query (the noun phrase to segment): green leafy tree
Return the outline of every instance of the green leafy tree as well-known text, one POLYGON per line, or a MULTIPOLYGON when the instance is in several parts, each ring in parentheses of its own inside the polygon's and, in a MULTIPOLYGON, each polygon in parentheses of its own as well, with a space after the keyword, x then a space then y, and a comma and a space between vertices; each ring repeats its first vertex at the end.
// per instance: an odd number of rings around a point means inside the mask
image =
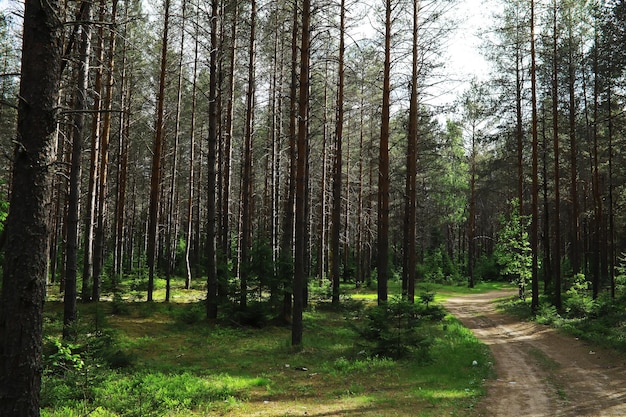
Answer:
POLYGON ((528 227, 531 219, 527 216, 521 216, 519 212, 519 201, 515 199, 511 201, 511 211, 508 217, 502 216, 500 218, 501 229, 498 234, 496 246, 494 255, 503 275, 510 277, 518 285, 520 298, 525 300, 526 294, 526 287, 532 277, 532 252, 528 232, 528 227))

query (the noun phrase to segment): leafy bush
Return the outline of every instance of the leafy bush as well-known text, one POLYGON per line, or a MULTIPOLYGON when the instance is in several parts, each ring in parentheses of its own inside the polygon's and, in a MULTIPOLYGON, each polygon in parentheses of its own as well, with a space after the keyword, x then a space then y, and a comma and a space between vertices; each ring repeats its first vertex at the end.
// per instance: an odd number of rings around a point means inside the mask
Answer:
POLYGON ((194 303, 183 306, 183 307, 175 312, 175 316, 176 320, 181 322, 185 324, 196 324, 201 322, 206 319, 206 306, 204 302, 200 302, 198 303, 194 303))
POLYGON ((258 302, 249 302, 246 307, 247 308, 242 309, 238 307, 229 315, 232 321, 240 325, 257 328, 261 328, 267 325, 269 321, 269 317, 271 314, 271 307, 268 303, 258 302))
POLYGON ((536 321, 540 324, 545 324, 547 325, 559 323, 562 320, 555 306, 548 303, 541 303, 538 310, 536 314, 536 321))
POLYGON ((327 301, 332 299, 332 281, 324 279, 320 285, 319 281, 309 282, 308 289, 309 299, 319 301, 327 301))
POLYGON ((583 318, 588 316, 593 311, 595 302, 591 296, 588 287, 588 283, 585 278, 584 274, 578 274, 573 277, 573 282, 570 288, 566 291, 566 295, 564 302, 565 311, 569 317, 576 317, 583 318))
POLYGON ((419 332, 419 328, 428 313, 423 306, 412 304, 398 298, 394 298, 386 303, 371 308, 366 312, 365 323, 361 326, 353 326, 354 330, 362 337, 360 348, 370 357, 383 357, 393 359, 399 359, 414 354, 418 354, 422 357, 426 357, 431 342, 427 336, 419 332))
POLYGON ((525 291, 531 279, 532 271, 532 252, 530 244, 529 236, 527 231, 530 224, 530 217, 519 215, 519 203, 516 199, 511 202, 511 211, 508 218, 501 216, 500 220, 501 228, 498 233, 495 251, 494 255, 498 265, 502 268, 502 275, 512 278, 519 288, 520 298, 524 299, 526 295, 525 291))

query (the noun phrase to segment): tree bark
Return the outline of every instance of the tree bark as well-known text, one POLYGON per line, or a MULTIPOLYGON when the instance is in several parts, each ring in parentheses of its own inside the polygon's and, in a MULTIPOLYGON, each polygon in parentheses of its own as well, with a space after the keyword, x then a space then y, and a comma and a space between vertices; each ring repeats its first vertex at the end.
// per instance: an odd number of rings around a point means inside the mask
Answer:
POLYGON ((218 10, 219 5, 217 0, 211 0, 211 48, 209 68, 210 77, 209 92, 209 120, 208 143, 207 180, 208 195, 207 202, 207 245, 206 249, 207 261, 207 319, 217 319, 218 307, 217 309, 218 285, 216 249, 216 209, 217 191, 215 186, 216 182, 216 160, 218 141, 217 118, 218 120, 217 107, 218 94, 217 87, 218 33, 218 10))
POLYGON ((92 297, 92 301, 99 301, 100 297, 102 273, 104 265, 106 224, 108 176, 109 154, 111 127, 112 103, 115 63, 115 53, 117 34, 115 30, 118 0, 113 0, 111 15, 111 20, 112 24, 109 41, 109 56, 107 68, 106 85, 106 91, 103 106, 105 111, 103 117, 103 125, 100 148, 100 170, 98 191, 97 220, 95 234, 92 297))
POLYGON ((418 97, 418 52, 419 16, 420 0, 413 0, 412 64, 411 89, 407 146, 407 161, 406 196, 404 242, 405 243, 403 277, 406 282, 406 295, 409 302, 414 304, 416 273, 416 214, 417 194, 416 190, 417 172, 418 119, 419 108, 418 97))
POLYGON ((194 61, 192 73, 192 97, 190 121, 189 168, 188 192, 187 197, 187 212, 186 235, 185 258, 186 272, 185 285, 185 289, 190 289, 193 276, 191 258, 191 249, 193 240, 194 200, 195 174, 195 157, 196 137, 195 133, 196 127, 197 87, 197 67, 198 61, 199 41, 198 37, 199 33, 198 8, 196 7, 195 35, 194 48, 194 61))
POLYGON ((310 0, 303 0, 302 7, 302 26, 299 87, 298 114, 297 159, 295 201, 296 205, 295 228, 295 260, 293 282, 292 342, 292 346, 298 346, 302 344, 303 328, 304 286, 306 281, 306 240, 307 236, 306 213, 306 188, 307 180, 306 176, 307 160, 308 134, 307 128, 308 124, 309 74, 310 40, 310 0))
POLYGON ((147 240, 147 260, 149 271, 147 295, 147 302, 153 301, 154 281, 155 271, 157 240, 157 233, 159 206, 159 194, 161 182, 161 160, 163 139, 164 109, 165 80, 167 65, 168 33, 169 27, 169 18, 170 0, 164 0, 164 20, 161 55, 161 65, 159 79, 159 89, 157 99, 157 109, 155 133, 155 139, 153 147, 150 192, 150 201, 148 225, 147 240))
POLYGON ((383 304, 388 300, 389 254, 389 152, 390 118, 390 88, 391 46, 391 22, 392 0, 385 0, 385 52, 383 82, 382 115, 379 148, 378 189, 378 217, 377 230, 378 234, 377 249, 377 261, 378 283, 377 287, 378 297, 378 304, 383 304))
MULTIPOLYGON (((97 182, 100 170, 100 133, 102 98, 102 86, 104 51, 104 27, 102 24, 98 30, 97 38, 98 42, 96 49, 96 73, 94 77, 93 106, 93 114, 91 134, 90 163, 90 168, 87 199, 87 206, 85 218, 83 266, 81 297, 82 302, 87 302, 91 301, 92 295, 93 273, 94 265, 94 237, 98 198, 97 182)), ((101 1, 99 8, 99 20, 104 22, 105 10, 105 3, 101 1)))
POLYGON ((291 318, 293 289, 290 288, 293 278, 294 250, 294 231, 296 175, 296 143, 298 108, 297 104, 298 60, 298 31, 299 27, 298 18, 298 0, 293 0, 292 6, 293 10, 291 47, 291 70, 290 93, 289 131, 288 135, 289 141, 289 176, 286 183, 287 188, 285 201, 283 234, 282 238, 280 256, 280 278, 283 289, 283 301, 282 316, 287 321, 291 318))
POLYGON ((538 122, 537 111, 536 76, 535 26, 535 1, 531 0, 530 36, 531 48, 531 94, 532 116, 532 169, 531 174, 532 180, 531 203, 531 227, 530 240, 532 252, 532 295, 531 308, 533 313, 537 311, 539 304, 538 260, 539 253, 538 236, 539 223, 538 196, 538 135, 537 126, 538 122))
POLYGON ((39 405, 42 370, 42 341, 43 311, 50 245, 50 220, 53 167, 56 156, 56 115, 62 55, 62 25, 59 20, 60 6, 57 0, 42 2, 35 0, 25 0, 20 90, 19 94, 17 135, 12 176, 12 191, 10 199, 10 210, 5 227, 6 245, 4 255, 3 280, 0 308, 0 415, 8 417, 25 417, 40 416, 39 405))
POLYGON ((80 198, 81 193, 82 159, 85 111, 88 107, 87 97, 88 93, 89 69, 90 63, 89 59, 91 36, 92 5, 91 1, 82 1, 78 20, 80 25, 77 35, 79 39, 79 50, 77 66, 77 80, 75 96, 72 138, 72 150, 68 204, 67 227, 67 240, 65 277, 63 338, 68 339, 72 337, 72 325, 76 319, 77 276, 78 262, 80 198))
POLYGON ((558 110, 558 50, 557 1, 553 0, 553 53, 552 96, 553 147, 554 151, 554 191, 555 207, 554 230, 554 249, 553 253, 554 265, 554 305, 559 311, 562 307, 561 292, 561 241, 560 218, 560 173, 559 158, 560 154, 559 141, 558 110))
POLYGON ((247 304, 248 281, 251 239, 252 233, 251 227, 252 221, 252 175, 253 155, 252 151, 254 136, 255 73, 256 51, 256 0, 252 0, 251 5, 250 23, 251 27, 249 39, 248 88, 246 99, 246 120, 244 137, 242 189, 241 190, 241 223, 240 256, 239 274, 240 278, 240 304, 241 308, 245 308, 247 304))
POLYGON ((333 173, 333 195, 332 218, 331 241, 331 259, 332 305, 339 305, 340 274, 341 259, 340 254, 341 207, 342 179, 342 150, 344 115, 344 97, 345 75, 344 64, 345 42, 345 0, 341 0, 340 7, 340 32, 338 66, 338 82, 336 110, 335 149, 333 173))

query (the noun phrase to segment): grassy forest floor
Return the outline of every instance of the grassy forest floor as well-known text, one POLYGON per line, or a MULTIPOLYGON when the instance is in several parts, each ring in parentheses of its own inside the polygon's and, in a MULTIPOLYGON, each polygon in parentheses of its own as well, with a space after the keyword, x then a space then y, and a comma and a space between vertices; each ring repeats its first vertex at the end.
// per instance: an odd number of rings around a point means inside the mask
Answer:
MULTIPOLYGON (((344 289, 348 294, 341 309, 334 309, 325 301, 313 302, 305 315, 304 345, 295 351, 290 345, 290 328, 268 324, 258 328, 237 325, 225 315, 217 324, 204 321, 203 289, 185 290, 179 280, 173 282, 172 302, 144 302, 138 292, 130 292, 96 304, 79 305, 76 343, 61 343, 62 305, 52 292, 45 307, 44 376, 42 394, 42 416, 328 416, 469 416, 485 392, 485 381, 495 376, 489 350, 452 316, 447 315, 441 320, 428 320, 420 325, 419 332, 430 345, 427 355, 422 350, 397 361, 362 355, 360 335, 354 330, 364 319, 358 308, 375 304, 375 291, 344 289)), ((430 286, 417 291, 436 292, 435 304, 454 294, 483 292, 499 288, 500 284, 481 284, 476 288, 430 286)), ((163 299, 162 294, 156 292, 155 300, 163 299)), ((390 294, 399 289, 391 286, 390 294)))

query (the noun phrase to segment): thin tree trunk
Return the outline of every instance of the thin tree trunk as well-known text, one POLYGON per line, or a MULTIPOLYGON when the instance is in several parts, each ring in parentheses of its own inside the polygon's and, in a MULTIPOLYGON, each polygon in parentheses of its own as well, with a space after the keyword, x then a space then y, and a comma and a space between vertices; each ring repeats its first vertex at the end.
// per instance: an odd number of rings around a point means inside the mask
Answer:
POLYGON ((292 6, 293 10, 291 48, 291 69, 290 94, 289 133, 289 176, 287 182, 284 216, 284 225, 280 257, 281 275, 280 279, 283 287, 283 301, 282 316, 287 321, 291 320, 292 310, 292 300, 293 292, 291 285, 293 277, 294 251, 294 232, 296 173, 296 141, 298 112, 297 108, 298 56, 298 0, 293 0, 292 6))
MULTIPOLYGON (((328 221, 326 213, 327 207, 328 158, 329 158, 327 149, 330 135, 329 130, 329 120, 328 111, 329 107, 328 100, 328 91, 329 89, 328 82, 324 82, 324 96, 323 131, 323 136, 321 148, 321 177, 320 202, 318 230, 318 255, 317 259, 318 265, 318 286, 322 288, 326 274, 326 255, 328 251, 327 244, 328 246, 326 230, 328 221)), ((328 61, 325 61, 325 79, 328 80, 330 78, 328 72, 328 61)), ((332 264, 332 251, 329 255, 330 266, 332 264)))
POLYGON ((544 253, 543 254, 543 262, 544 293, 548 293, 550 289, 552 277, 551 237, 550 226, 551 228, 550 207, 548 193, 548 140, 546 130, 546 107, 542 107, 541 133, 542 141, 542 178, 543 200, 544 205, 543 214, 543 229, 542 233, 544 253))
POLYGON ((608 123, 608 178, 609 196, 608 200, 609 222, 609 252, 609 269, 611 293, 611 297, 615 298, 616 294, 615 269, 615 237, 614 218, 613 195, 613 145, 614 125, 612 113, 612 79, 609 77, 609 84, 607 88, 608 123))
MULTIPOLYGON (((85 226, 83 265, 81 297, 83 302, 89 302, 92 298, 93 272, 94 266, 94 237, 98 198, 98 178, 100 174, 100 133, 102 97, 102 83, 104 60, 104 27, 102 24, 97 31, 98 44, 96 48, 96 73, 94 79, 92 132, 91 133, 90 168, 85 226)), ((106 9, 104 1, 101 1, 99 8, 99 20, 103 23, 106 9)))
POLYGON ((531 0, 530 36, 531 36, 531 90, 532 118, 532 170, 531 175, 532 179, 531 204, 531 229, 530 238, 532 253, 532 297, 531 308, 533 313, 537 311, 539 304, 538 260, 539 253, 538 236, 539 223, 538 196, 538 143, 537 120, 536 69, 535 34, 535 1, 531 0))
POLYGON ((604 271, 601 260, 602 255, 601 250, 604 222, 603 206, 601 188, 599 168, 598 130, 599 116, 599 82, 598 53, 597 51, 598 41, 597 29, 596 28, 593 62, 594 85, 593 86, 593 115, 592 138, 592 151, 591 158, 593 174, 592 172, 592 191, 594 202, 594 215, 595 219, 594 226, 593 253, 592 292, 594 300, 599 296, 601 278, 604 271))
POLYGON ((341 0, 340 9, 340 32, 338 66, 338 84, 336 108, 335 153, 333 172, 333 195, 332 218, 331 245, 331 257, 332 261, 331 268, 332 296, 332 305, 339 305, 340 273, 340 248, 341 212, 342 176, 342 150, 344 115, 344 95, 345 75, 344 64, 345 42, 345 0, 341 0))
POLYGON ((132 97, 132 90, 127 75, 127 44, 126 40, 129 9, 129 5, 125 2, 124 17, 124 29, 122 37, 124 41, 122 53, 122 64, 120 100, 120 106, 122 110, 120 114, 119 133, 119 148, 117 182, 115 225, 114 281, 114 289, 121 280, 124 272, 124 267, 126 219, 128 174, 129 154, 130 120, 132 97))
POLYGON ((107 187, 110 138, 111 129, 112 99, 114 78, 115 52, 117 35, 114 29, 116 24, 116 17, 118 0, 113 0, 111 15, 112 29, 110 33, 109 44, 109 58, 107 67, 106 88, 105 99, 103 105, 104 112, 103 119, 103 125, 100 148, 100 169, 98 193, 98 209, 97 222, 95 234, 93 275, 92 300, 96 302, 100 300, 102 272, 104 266, 107 200, 107 187))
POLYGON ((558 47, 557 43, 558 39, 557 24, 557 1, 553 0, 553 57, 552 102, 552 109, 554 160, 554 190, 555 208, 554 231, 555 236, 553 253, 555 285, 554 290, 554 305, 559 311, 562 307, 561 292, 561 242, 560 219, 560 170, 559 161, 560 151, 559 147, 558 110, 558 47))
POLYGON ((418 50, 419 16, 420 0, 413 0, 412 64, 411 89, 407 146, 407 162, 405 224, 404 236, 405 250, 404 255, 405 259, 403 271, 403 277, 406 282, 406 293, 407 299, 410 303, 414 303, 416 275, 416 214, 417 194, 416 190, 417 170, 418 121, 418 90, 417 86, 418 82, 418 50))
POLYGON ((251 237, 252 233, 251 229, 252 213, 252 170, 253 158, 252 151, 254 135, 255 76, 256 22, 256 0, 252 0, 251 5, 249 47, 248 88, 246 100, 246 121, 244 139, 243 173, 242 180, 242 203, 241 224, 242 226, 240 244, 240 307, 245 308, 247 304, 247 299, 251 237))
POLYGON ((180 138, 180 130, 182 101, 185 34, 186 13, 187 1, 183 0, 181 7, 181 32, 179 48, 178 74, 177 85, 177 94, 175 116, 175 126, 173 136, 174 141, 170 177, 170 183, 168 195, 168 208, 166 238, 166 290, 165 301, 169 303, 171 294, 171 276, 176 260, 177 232, 177 225, 174 224, 177 210, 178 202, 177 180, 178 174, 178 157, 180 138))
POLYGON ((161 65, 159 79, 159 88, 157 100, 157 109, 155 133, 155 139, 153 147, 153 154, 151 174, 150 199, 147 239, 147 260, 149 271, 148 281, 147 300, 149 302, 153 301, 154 282, 157 240, 157 229, 159 206, 159 194, 161 182, 161 164, 163 143, 164 105, 165 80, 167 65, 167 59, 169 19, 170 0, 164 0, 164 21, 162 41, 161 60, 161 65))
POLYGON ((580 227, 579 213, 578 192, 578 181, 576 123, 576 98, 575 73, 574 46, 572 40, 573 36, 570 23, 568 58, 568 79, 569 101, 569 133, 570 155, 570 189, 571 211, 570 228, 571 240, 570 261, 572 268, 572 273, 575 275, 580 272, 580 227))
POLYGON ((207 201, 207 240, 206 244, 207 266, 207 319, 216 319, 218 311, 217 307, 218 285, 216 250, 216 207, 217 191, 215 186, 216 182, 216 159, 218 142, 217 117, 217 74, 218 28, 218 0, 212 0, 211 5, 212 12, 211 17, 211 48, 209 68, 210 77, 209 92, 209 121, 207 175, 207 186, 208 190, 207 201))
POLYGON ((193 229, 194 209, 193 204, 194 198, 195 176, 195 152, 196 142, 195 138, 196 122, 197 92, 197 69, 199 45, 199 23, 198 19, 199 13, 199 9, 196 4, 195 38, 194 47, 194 56, 192 78, 192 98, 190 122, 189 168, 188 194, 187 205, 186 241, 185 252, 186 277, 185 282, 185 289, 190 289, 192 278, 191 250, 193 238, 193 229))
POLYGON ((469 203, 468 226, 467 236, 468 240, 468 257, 467 261, 468 275, 468 287, 473 288, 475 284, 474 271, 474 264, 476 256, 475 234, 476 204, 476 166, 477 158, 476 135, 476 126, 472 124, 471 141, 470 168, 470 190, 469 203))
POLYGON ((297 159, 295 200, 296 204, 295 229, 295 258, 293 282, 292 344, 292 346, 298 346, 302 345, 303 327, 304 287, 306 280, 306 236, 307 232, 306 217, 306 177, 308 134, 307 129, 309 89, 310 27, 310 0, 303 0, 302 7, 302 31, 301 42, 298 113, 297 159))
POLYGON ((70 181, 68 202, 67 231, 67 250, 66 254, 63 335, 63 339, 70 339, 73 335, 72 326, 76 319, 77 312, 76 308, 79 231, 79 224, 83 144, 85 112, 88 107, 89 58, 91 38, 92 1, 82 1, 78 21, 80 26, 77 35, 79 39, 79 53, 77 65, 77 84, 75 94, 72 140, 72 153, 70 173, 70 181))
POLYGON ((378 220, 377 227, 378 235, 377 252, 378 292, 378 304, 387 302, 388 294, 389 260, 388 261, 389 249, 389 147, 390 123, 390 78, 391 56, 391 20, 392 0, 385 0, 385 53, 383 83, 383 95, 381 129, 380 138, 378 177, 378 220))

